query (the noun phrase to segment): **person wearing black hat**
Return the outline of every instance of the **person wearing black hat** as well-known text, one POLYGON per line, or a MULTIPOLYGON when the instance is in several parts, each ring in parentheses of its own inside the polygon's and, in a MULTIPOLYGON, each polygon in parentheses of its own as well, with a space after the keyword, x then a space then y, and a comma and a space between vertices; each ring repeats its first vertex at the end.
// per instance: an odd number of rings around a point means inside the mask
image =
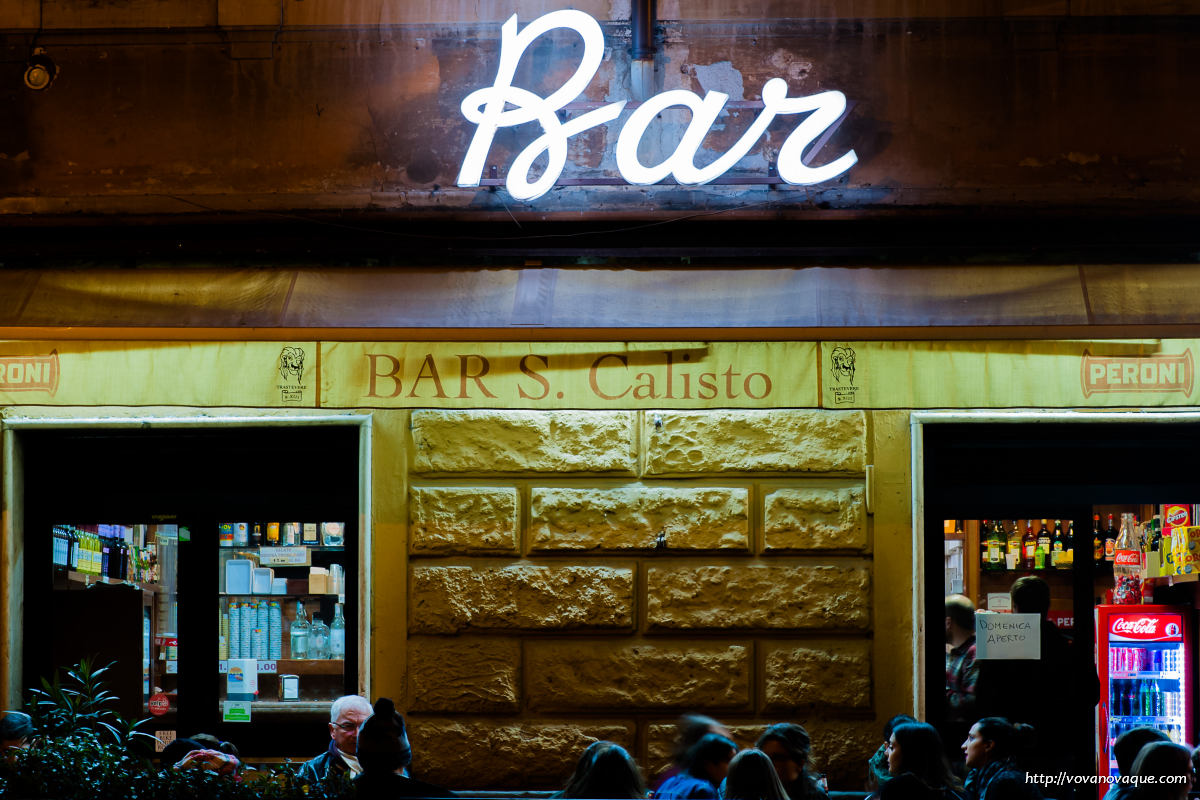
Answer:
POLYGON ((404 719, 395 709, 394 703, 389 698, 379 698, 374 705, 372 715, 361 724, 357 738, 357 757, 363 771, 354 781, 360 800, 406 797, 435 798, 456 796, 444 788, 408 777, 407 771, 412 759, 412 751, 407 737, 404 719))

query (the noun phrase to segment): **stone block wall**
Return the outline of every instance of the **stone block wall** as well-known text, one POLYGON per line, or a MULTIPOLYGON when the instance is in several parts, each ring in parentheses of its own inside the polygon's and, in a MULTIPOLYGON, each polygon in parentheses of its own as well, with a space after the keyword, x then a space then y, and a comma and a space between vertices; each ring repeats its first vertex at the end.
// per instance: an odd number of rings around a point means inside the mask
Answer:
POLYGON ((866 511, 867 417, 859 411, 416 411, 409 417, 406 702, 417 775, 454 788, 559 787, 585 746, 600 737, 628 746, 650 778, 667 764, 675 718, 686 711, 708 713, 728 723, 745 746, 770 722, 799 721, 813 733, 815 757, 835 788, 860 789, 866 760, 877 745, 873 608, 872 522, 866 511))

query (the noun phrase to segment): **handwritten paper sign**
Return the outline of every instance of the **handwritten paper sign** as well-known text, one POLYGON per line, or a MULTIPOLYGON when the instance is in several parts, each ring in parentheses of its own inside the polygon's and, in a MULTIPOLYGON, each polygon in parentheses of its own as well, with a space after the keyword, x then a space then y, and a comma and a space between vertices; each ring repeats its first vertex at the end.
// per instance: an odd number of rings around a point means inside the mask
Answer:
POLYGON ((977 612, 975 617, 976 623, 976 659, 1040 659, 1040 616, 1036 614, 1001 614, 977 612))

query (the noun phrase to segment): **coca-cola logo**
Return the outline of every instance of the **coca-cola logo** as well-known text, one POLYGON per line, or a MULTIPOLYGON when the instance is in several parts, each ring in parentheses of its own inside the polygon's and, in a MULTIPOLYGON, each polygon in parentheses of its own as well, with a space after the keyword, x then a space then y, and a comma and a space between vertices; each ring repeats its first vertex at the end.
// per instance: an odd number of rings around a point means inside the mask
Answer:
POLYGON ((1169 617, 1147 616, 1121 616, 1113 618, 1110 625, 1111 634, 1114 639, 1125 640, 1152 641, 1164 641, 1179 640, 1181 633, 1180 626, 1177 621, 1172 621, 1169 617))
POLYGON ((1152 635, 1157 631, 1158 620, 1155 618, 1144 617, 1139 619, 1133 620, 1122 618, 1115 619, 1112 626, 1112 632, 1117 633, 1147 634, 1152 635))

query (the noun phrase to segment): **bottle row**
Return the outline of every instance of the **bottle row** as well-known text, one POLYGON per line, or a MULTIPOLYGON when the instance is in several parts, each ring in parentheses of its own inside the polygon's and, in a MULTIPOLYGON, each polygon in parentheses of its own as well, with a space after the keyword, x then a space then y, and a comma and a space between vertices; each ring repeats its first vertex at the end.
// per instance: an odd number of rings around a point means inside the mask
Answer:
POLYGON ((1139 680, 1115 680, 1110 682, 1110 714, 1115 717, 1179 717, 1183 715, 1183 693, 1173 689, 1178 686, 1178 681, 1159 681, 1151 679, 1139 680))
POLYGON ((298 546, 344 547, 345 527, 343 522, 264 522, 225 522, 218 525, 219 546, 223 547, 298 546))
POLYGON ((982 520, 980 530, 982 568, 986 571, 1070 569, 1074 564, 1075 541, 1073 523, 1069 522, 1065 532, 1062 520, 1054 520, 1054 528, 1051 534, 1047 519, 1042 519, 1040 529, 1034 534, 1034 520, 1027 521, 1023 535, 1016 520, 1012 520, 1007 528, 1002 521, 982 520))
POLYGON ((155 583, 158 579, 158 560, 153 534, 148 535, 144 525, 127 526, 102 524, 87 526, 53 525, 52 561, 54 565, 90 575, 118 580, 155 583))
POLYGON ((220 613, 218 648, 220 660, 239 659, 274 660, 285 659, 341 659, 345 657, 345 622, 342 602, 336 604, 333 618, 328 625, 315 613, 310 623, 302 601, 297 601, 295 617, 289 624, 284 615, 281 602, 273 600, 230 600, 227 610, 220 613), (284 644, 284 627, 288 628, 288 647, 285 655, 284 644))
POLYGON ((1130 647, 1111 647, 1109 651, 1109 672, 1181 672, 1183 668, 1183 652, 1177 649, 1157 649, 1130 647))
POLYGON ((1182 725, 1177 723, 1160 722, 1148 725, 1145 721, 1119 721, 1113 720, 1110 725, 1108 753, 1112 753, 1116 739, 1124 733, 1135 728, 1153 727, 1167 736, 1169 740, 1178 744, 1187 744, 1184 740, 1182 725))

